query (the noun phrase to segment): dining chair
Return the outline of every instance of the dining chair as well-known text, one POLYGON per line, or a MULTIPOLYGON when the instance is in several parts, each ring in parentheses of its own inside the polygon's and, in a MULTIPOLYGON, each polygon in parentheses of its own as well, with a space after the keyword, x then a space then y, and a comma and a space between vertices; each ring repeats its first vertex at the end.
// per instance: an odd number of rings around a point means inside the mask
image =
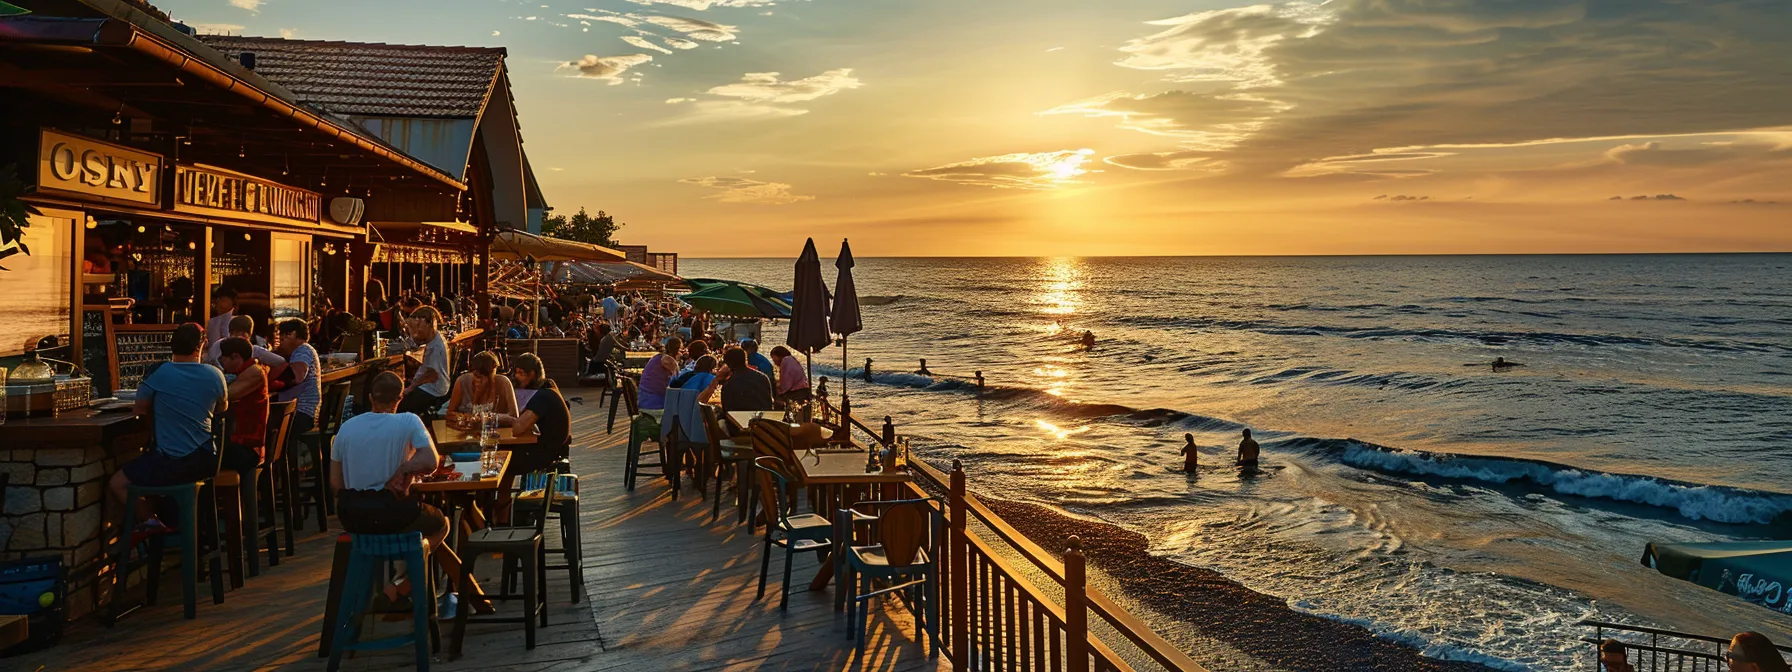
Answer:
POLYGON ((668 458, 665 444, 660 441, 660 419, 654 415, 642 412, 638 407, 638 388, 633 380, 624 378, 620 392, 629 413, 630 431, 628 448, 624 473, 626 490, 633 491, 642 467, 651 467, 659 470, 648 475, 666 475, 668 458), (657 462, 642 462, 642 446, 646 440, 653 440, 656 444, 657 462))
POLYGON ((839 584, 847 603, 847 637, 855 641, 857 654, 862 656, 867 636, 870 602, 875 598, 891 595, 899 596, 915 617, 916 641, 931 636, 931 654, 937 657, 941 643, 938 634, 938 557, 944 529, 943 504, 937 497, 903 500, 863 502, 835 511, 835 534, 849 540, 856 515, 874 511, 877 518, 870 535, 876 543, 868 545, 847 544, 834 558, 839 584))
POLYGON ((825 554, 833 547, 830 538, 834 525, 825 517, 814 514, 798 514, 794 512, 793 488, 796 484, 782 460, 775 457, 756 457, 754 463, 758 476, 758 494, 766 514, 766 524, 757 599, 764 597, 772 549, 775 545, 785 550, 783 582, 781 586, 780 610, 787 610, 794 554, 809 552, 825 554))
MULTIPOLYGON (((532 526, 491 527, 471 533, 461 542, 457 551, 462 560, 461 571, 456 584, 460 603, 456 614, 450 653, 451 657, 460 656, 469 614, 473 609, 468 588, 472 583, 474 565, 480 556, 491 553, 502 554, 507 568, 513 563, 521 566, 523 594, 518 595, 503 592, 485 597, 492 600, 522 600, 524 604, 523 614, 515 617, 478 617, 477 622, 522 622, 525 630, 525 647, 532 650, 536 644, 537 620, 542 628, 548 625, 547 612, 543 595, 546 583, 544 538, 547 518, 546 511, 536 509, 532 526)), ((554 501, 561 481, 553 472, 539 472, 543 501, 554 501)), ((530 483, 538 474, 531 474, 522 479, 522 483, 530 483)), ((519 509, 512 513, 528 515, 529 509, 519 509)))
POLYGON ((714 501, 712 505, 712 523, 719 518, 719 505, 722 494, 722 481, 725 472, 731 472, 735 477, 735 502, 739 518, 745 520, 745 506, 747 471, 742 465, 754 458, 750 437, 744 440, 728 437, 717 417, 721 412, 717 407, 705 404, 700 407, 707 437, 709 457, 707 463, 715 467, 714 479, 715 485, 714 501))

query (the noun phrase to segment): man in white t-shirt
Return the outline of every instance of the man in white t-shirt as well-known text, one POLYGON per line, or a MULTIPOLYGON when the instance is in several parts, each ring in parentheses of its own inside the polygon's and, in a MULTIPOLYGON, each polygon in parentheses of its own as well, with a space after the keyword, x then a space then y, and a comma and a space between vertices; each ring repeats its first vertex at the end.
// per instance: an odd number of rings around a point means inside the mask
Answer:
MULTIPOLYGON (((228 321, 229 337, 240 337, 254 344, 255 339, 252 334, 254 327, 254 319, 246 315, 237 315, 228 321)), ((278 368, 286 365, 287 361, 284 357, 261 345, 252 345, 253 360, 257 363, 272 368, 278 368)), ((220 345, 223 339, 212 342, 203 361, 214 366, 219 366, 218 360, 221 356, 220 345)))
MULTIPOLYGON (((437 509, 409 494, 409 487, 416 477, 435 471, 440 458, 427 428, 418 416, 397 411, 404 384, 395 372, 380 372, 367 386, 372 411, 349 419, 342 424, 332 445, 330 481, 337 495, 339 520, 346 532, 362 534, 394 534, 418 531, 428 542, 430 550, 451 577, 459 577, 460 559, 444 542, 449 531, 448 519, 437 509)), ((469 592, 481 594, 477 585, 472 585, 469 592)), ((489 604, 480 604, 481 613, 489 610, 489 604)))
POLYGON ((423 416, 449 396, 451 380, 450 376, 446 341, 436 328, 440 317, 433 307, 424 306, 411 313, 406 322, 414 342, 422 344, 424 352, 420 366, 405 390, 398 408, 399 412, 416 414, 423 416))

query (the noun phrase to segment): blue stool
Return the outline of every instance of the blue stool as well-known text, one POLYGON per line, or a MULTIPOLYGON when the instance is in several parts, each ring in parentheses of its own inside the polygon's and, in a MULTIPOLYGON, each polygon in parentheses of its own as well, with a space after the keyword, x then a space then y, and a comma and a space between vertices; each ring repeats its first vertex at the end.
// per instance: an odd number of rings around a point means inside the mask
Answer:
POLYGON ((433 572, 426 562, 427 548, 420 532, 390 535, 353 534, 346 580, 342 592, 343 601, 337 615, 336 632, 331 641, 328 670, 334 672, 339 669, 344 651, 382 650, 410 644, 414 647, 416 668, 421 671, 427 671, 432 648, 439 648, 439 634, 434 616, 434 589, 433 572), (414 623, 410 633, 369 641, 359 641, 360 620, 369 605, 373 591, 379 587, 386 562, 403 560, 413 583, 411 598, 414 623))

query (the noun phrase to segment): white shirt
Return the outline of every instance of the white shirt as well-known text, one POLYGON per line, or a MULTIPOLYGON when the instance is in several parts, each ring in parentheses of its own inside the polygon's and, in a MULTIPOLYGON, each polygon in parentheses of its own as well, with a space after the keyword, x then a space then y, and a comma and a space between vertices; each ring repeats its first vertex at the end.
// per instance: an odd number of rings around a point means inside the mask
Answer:
POLYGON ((421 364, 412 382, 420 379, 426 371, 433 370, 437 371, 437 378, 432 382, 416 386, 416 389, 421 389, 437 397, 447 396, 450 392, 451 381, 449 377, 447 347, 444 337, 438 332, 435 337, 425 345, 421 364))
POLYGON ((333 444, 331 460, 342 464, 343 488, 361 490, 380 490, 397 473, 400 466, 414 457, 418 451, 427 451, 439 461, 439 456, 427 429, 419 417, 410 413, 376 413, 357 415, 342 423, 333 444))
POLYGON ((208 320, 205 327, 206 331, 205 336, 208 348, 217 342, 229 336, 229 323, 235 316, 234 308, 232 310, 214 316, 208 320))

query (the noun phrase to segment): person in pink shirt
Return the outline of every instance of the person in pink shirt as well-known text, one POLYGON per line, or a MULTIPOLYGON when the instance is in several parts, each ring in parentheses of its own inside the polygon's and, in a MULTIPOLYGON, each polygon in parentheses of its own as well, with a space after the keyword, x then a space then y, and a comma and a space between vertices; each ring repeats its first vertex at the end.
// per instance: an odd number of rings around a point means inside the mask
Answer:
POLYGON ((801 363, 795 359, 790 350, 784 346, 777 346, 772 350, 771 355, 778 372, 776 384, 777 400, 788 403, 807 402, 811 397, 810 386, 804 369, 801 363))

